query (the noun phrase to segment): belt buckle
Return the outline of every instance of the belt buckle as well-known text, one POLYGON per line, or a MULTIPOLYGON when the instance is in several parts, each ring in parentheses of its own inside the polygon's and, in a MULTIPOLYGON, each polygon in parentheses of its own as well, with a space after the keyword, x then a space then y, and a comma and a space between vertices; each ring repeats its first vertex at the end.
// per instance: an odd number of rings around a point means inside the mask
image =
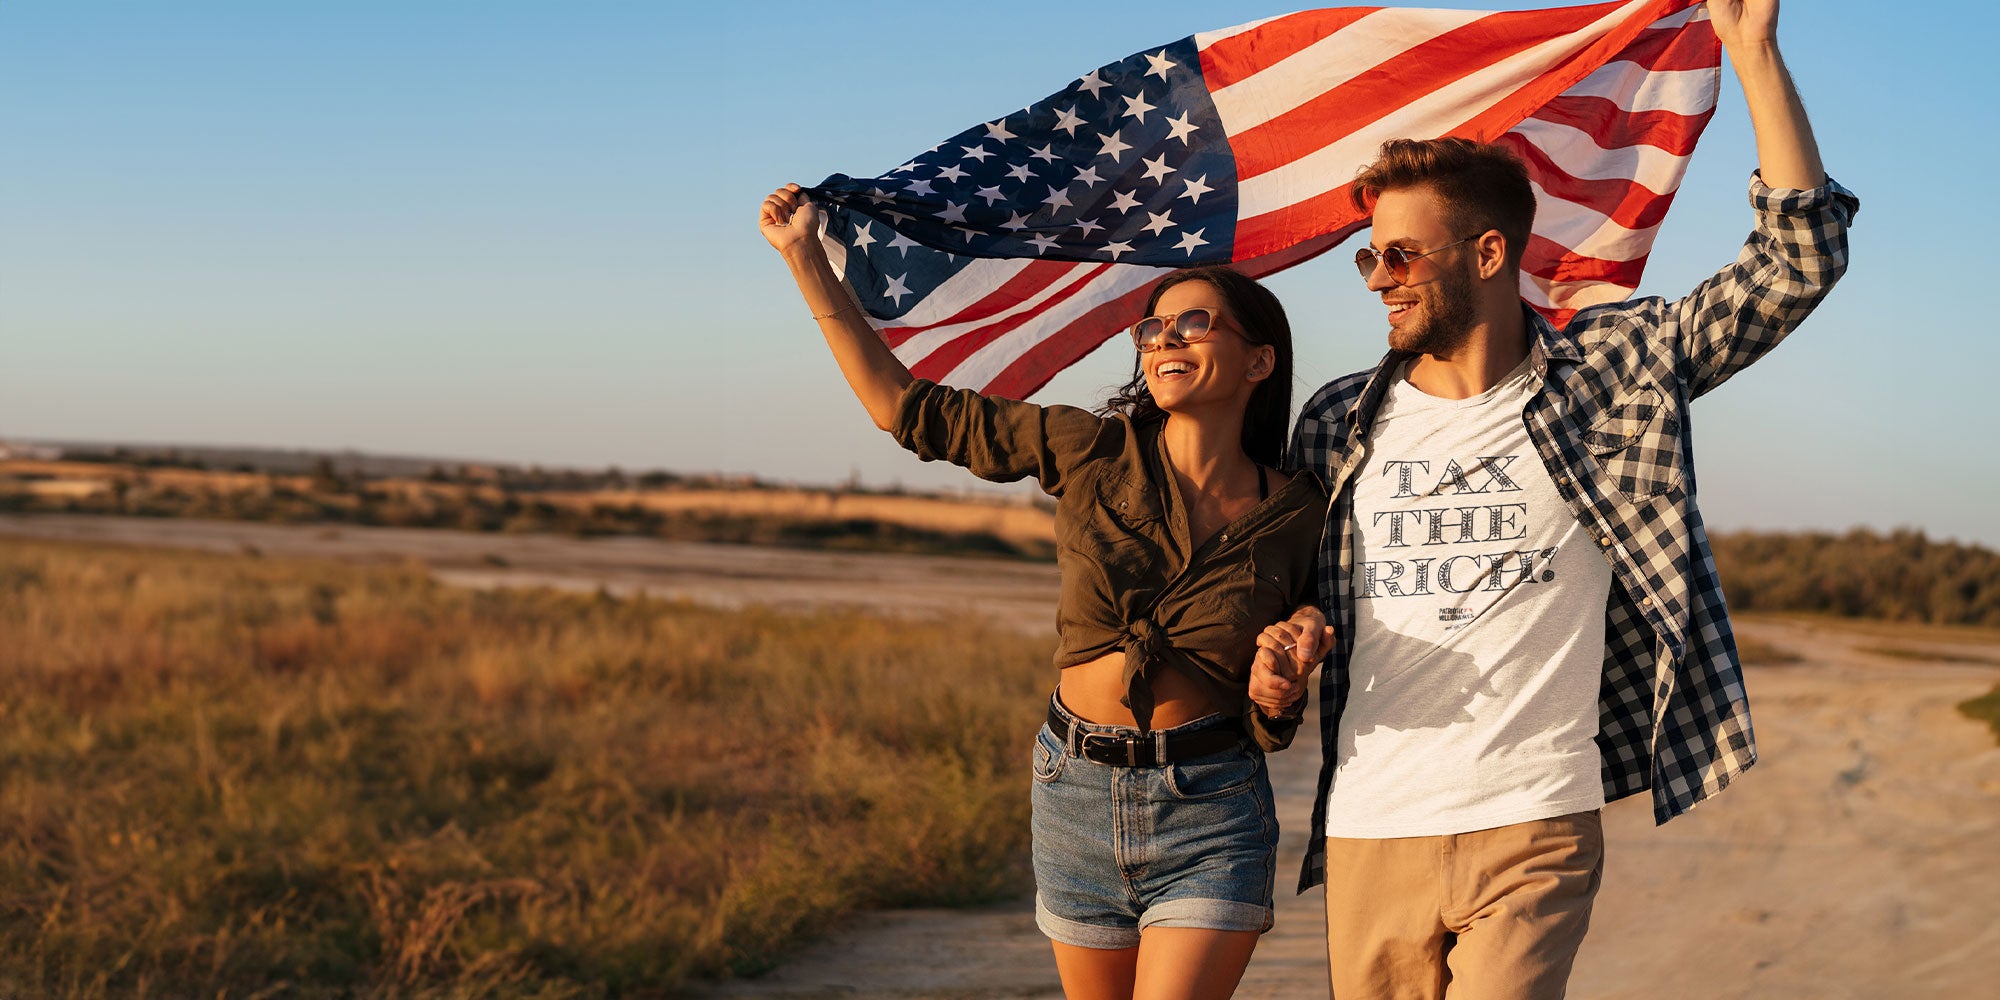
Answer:
POLYGON ((1100 733, 1085 733, 1079 745, 1080 754, 1087 759, 1116 766, 1120 763, 1116 758, 1110 759, 1092 755, 1093 741, 1097 741, 1096 746, 1108 748, 1115 748, 1121 744, 1124 748, 1124 766, 1133 767, 1138 765, 1137 748, 1139 741, 1132 738, 1100 733))

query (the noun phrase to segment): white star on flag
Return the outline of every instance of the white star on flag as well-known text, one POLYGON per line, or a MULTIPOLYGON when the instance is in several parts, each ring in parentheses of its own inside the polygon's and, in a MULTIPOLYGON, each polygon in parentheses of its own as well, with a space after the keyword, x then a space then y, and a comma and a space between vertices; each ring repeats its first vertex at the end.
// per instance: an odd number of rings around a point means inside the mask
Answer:
POLYGON ((1200 196, 1214 189, 1205 184, 1206 174, 1191 180, 1184 180, 1185 190, 1179 197, 1188 199, 1195 204, 1199 204, 1200 196))
POLYGON ((1179 65, 1166 58, 1164 48, 1158 54, 1144 56, 1150 67, 1145 75, 1149 76, 1158 75, 1162 80, 1166 79, 1168 69, 1175 68, 1179 65))
POLYGON ((1175 244, 1174 248, 1184 250, 1191 256, 1195 249, 1200 246, 1206 245, 1210 242, 1201 237, 1206 228, 1185 233, 1179 242, 1175 244))

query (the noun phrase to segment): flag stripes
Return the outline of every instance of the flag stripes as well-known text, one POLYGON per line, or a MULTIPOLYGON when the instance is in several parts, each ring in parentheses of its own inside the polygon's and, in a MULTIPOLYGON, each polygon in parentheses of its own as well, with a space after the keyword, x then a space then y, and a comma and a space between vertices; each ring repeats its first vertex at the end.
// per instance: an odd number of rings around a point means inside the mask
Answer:
MULTIPOLYGON (((1155 220, 1195 264, 1220 258, 1260 278, 1323 253, 1368 224, 1348 195, 1347 182, 1387 138, 1459 135, 1503 143, 1527 163, 1538 200, 1537 220, 1523 259, 1522 296, 1560 326, 1578 308, 1631 296, 1697 140, 1713 113, 1721 51, 1700 4, 1688 0, 1628 0, 1580 7, 1505 13, 1369 8, 1306 11, 1209 33, 1098 70, 1031 111, 1054 138, 1102 135, 1072 161, 1078 177, 1067 190, 1051 179, 1031 194, 1060 213, 1062 190, 1112 226, 1155 220), (1116 148, 1126 123, 1182 91, 1149 98, 1179 61, 1196 62, 1215 117, 1154 149, 1203 146, 1233 160, 1235 177, 1175 168, 1165 155, 1148 160, 1145 181, 1126 171, 1146 150, 1116 148), (1180 206, 1233 197, 1233 241, 1196 221, 1171 229, 1180 206), (1125 115, 1085 126, 1075 114, 1105 86, 1125 115), (1127 193, 1154 199, 1139 207, 1106 203, 1127 193)), ((919 377, 1024 398, 1134 320, 1163 268, 1117 262, 1119 242, 1104 261, 951 257, 944 277, 911 304, 883 283, 901 274, 920 234, 926 247, 958 245, 912 230, 895 252, 866 236, 843 243, 831 227, 824 238, 839 268, 850 250, 866 252, 871 289, 855 288, 858 298, 893 296, 895 308, 870 310, 875 325, 919 377)), ((863 210, 847 231, 878 235, 914 214, 931 181, 912 183, 938 159, 940 146, 884 176, 847 203, 863 210), (893 196, 895 212, 867 211, 893 196)), ((950 141, 973 157, 985 135, 1022 180, 1051 175, 1049 145, 1007 117, 950 141)), ((1025 204, 1013 218, 1021 236, 1059 233, 1025 204)), ((971 200, 952 194, 939 202, 949 214, 971 200)), ((980 190, 989 203, 1007 190, 992 184, 980 190)), ((979 227, 956 229, 970 245, 979 227)))

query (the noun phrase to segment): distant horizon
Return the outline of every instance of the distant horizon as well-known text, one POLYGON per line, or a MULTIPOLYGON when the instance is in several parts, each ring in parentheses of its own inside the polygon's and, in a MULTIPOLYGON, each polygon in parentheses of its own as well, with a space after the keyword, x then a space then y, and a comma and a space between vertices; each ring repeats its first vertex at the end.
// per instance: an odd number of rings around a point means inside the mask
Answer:
MULTIPOLYGON (((52 438, 0 435, 0 447, 15 445, 194 452, 263 452, 321 457, 353 456, 370 460, 436 466, 485 466, 547 472, 606 473, 616 470, 622 476, 639 477, 656 473, 696 480, 739 481, 811 492, 837 492, 848 489, 871 493, 900 493, 915 496, 1001 499, 1040 494, 1031 481, 1009 484, 990 483, 967 476, 964 485, 917 485, 898 480, 887 484, 859 479, 833 480, 777 479, 761 473, 610 464, 580 465, 456 456, 393 453, 357 448, 329 448, 177 442, 52 438)), ((1804 534, 1844 535, 1859 530, 1886 537, 1900 531, 1914 531, 1931 543, 1960 545, 2000 553, 2000 544, 1953 534, 1942 534, 1927 526, 1916 524, 1885 525, 1857 523, 1844 526, 1820 525, 1707 525, 1711 533, 1804 534)))

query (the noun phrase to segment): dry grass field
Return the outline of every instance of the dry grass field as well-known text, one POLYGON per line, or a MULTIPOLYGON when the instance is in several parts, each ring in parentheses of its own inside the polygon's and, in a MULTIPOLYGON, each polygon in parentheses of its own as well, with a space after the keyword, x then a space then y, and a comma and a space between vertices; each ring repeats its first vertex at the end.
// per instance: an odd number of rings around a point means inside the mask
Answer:
POLYGON ((857 907, 966 903, 1019 891, 1026 822, 1017 758, 1048 684, 1049 640, 968 621, 892 621, 853 612, 780 613, 537 589, 471 590, 439 585, 423 570, 9 539, 0 557, 0 997, 671 996, 688 977, 752 972, 857 907))

